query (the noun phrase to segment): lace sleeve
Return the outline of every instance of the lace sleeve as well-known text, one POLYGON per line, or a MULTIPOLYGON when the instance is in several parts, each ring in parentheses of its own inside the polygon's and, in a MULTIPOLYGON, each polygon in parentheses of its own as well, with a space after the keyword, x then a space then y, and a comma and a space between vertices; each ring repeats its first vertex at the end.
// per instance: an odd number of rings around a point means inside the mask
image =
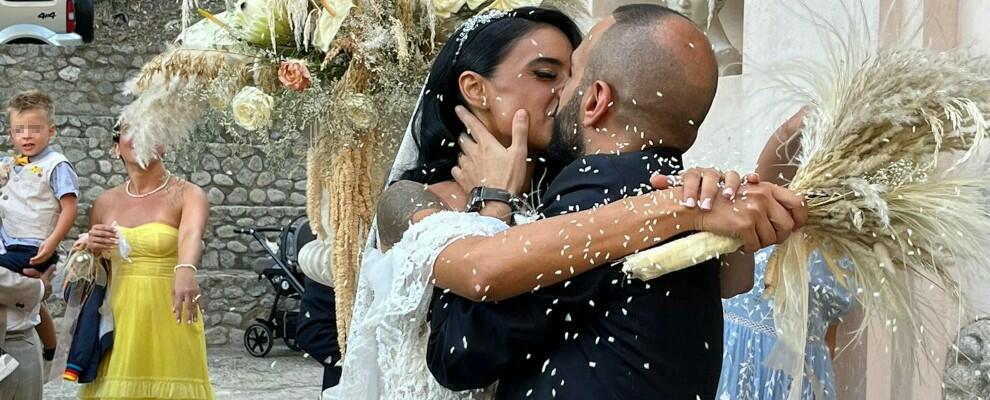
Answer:
POLYGON ((427 266, 432 266, 437 256, 451 243, 459 239, 469 236, 491 236, 510 228, 505 222, 493 217, 482 216, 476 213, 468 213, 447 211, 434 214, 411 226, 404 234, 400 242, 396 243, 395 247, 401 247, 410 254, 417 256, 417 261, 425 261, 427 266))
POLYGON ((376 251, 366 254, 361 270, 348 349, 343 362, 343 374, 340 385, 325 392, 325 399, 438 399, 442 400, 485 399, 490 397, 487 391, 454 392, 440 386, 427 368, 426 357, 429 335, 427 313, 432 292, 432 266, 441 251, 452 242, 467 236, 490 236, 509 228, 505 223, 497 219, 470 213, 443 211, 429 216, 408 228, 397 243, 385 254, 376 251))

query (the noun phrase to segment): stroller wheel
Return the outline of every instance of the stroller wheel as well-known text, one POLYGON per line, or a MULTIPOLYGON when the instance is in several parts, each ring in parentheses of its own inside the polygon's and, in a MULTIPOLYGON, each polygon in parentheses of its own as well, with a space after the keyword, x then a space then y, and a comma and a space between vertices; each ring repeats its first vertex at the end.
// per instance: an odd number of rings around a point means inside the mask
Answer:
POLYGON ((284 342, 288 348, 292 350, 297 352, 302 350, 299 346, 295 337, 289 337, 287 336, 283 338, 284 342))
POLYGON ((273 346, 273 331, 267 324, 255 323, 248 327, 244 334, 244 346, 248 353, 256 357, 264 357, 269 353, 273 346))

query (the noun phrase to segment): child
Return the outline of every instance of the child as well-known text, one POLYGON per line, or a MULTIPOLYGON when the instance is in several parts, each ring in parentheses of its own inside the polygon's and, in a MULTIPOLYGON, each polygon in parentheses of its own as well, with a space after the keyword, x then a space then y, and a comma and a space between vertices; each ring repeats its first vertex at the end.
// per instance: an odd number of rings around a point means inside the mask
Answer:
MULTIPOLYGON (((11 141, 17 155, 0 159, 0 175, 6 175, 6 183, 0 187, 0 266, 25 275, 37 277, 58 262, 56 250, 73 225, 77 214, 78 177, 65 156, 48 147, 55 134, 53 102, 47 94, 37 91, 26 91, 14 95, 7 104, 11 141)), ((8 331, 35 327, 42 341, 44 360, 51 361, 54 356, 57 341, 53 319, 46 308, 42 307, 39 315, 31 315, 15 310, 8 311, 6 323, 8 331)))

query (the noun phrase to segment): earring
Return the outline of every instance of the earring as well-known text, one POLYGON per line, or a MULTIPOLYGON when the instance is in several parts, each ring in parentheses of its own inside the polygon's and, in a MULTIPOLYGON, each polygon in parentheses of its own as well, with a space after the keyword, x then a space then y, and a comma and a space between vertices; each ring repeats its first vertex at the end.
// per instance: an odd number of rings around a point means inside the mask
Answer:
POLYGON ((482 106, 485 107, 487 107, 487 96, 484 96, 483 98, 483 102, 482 106))
POLYGON ((111 157, 115 159, 120 159, 121 157, 119 152, 120 151, 115 148, 110 150, 111 157))

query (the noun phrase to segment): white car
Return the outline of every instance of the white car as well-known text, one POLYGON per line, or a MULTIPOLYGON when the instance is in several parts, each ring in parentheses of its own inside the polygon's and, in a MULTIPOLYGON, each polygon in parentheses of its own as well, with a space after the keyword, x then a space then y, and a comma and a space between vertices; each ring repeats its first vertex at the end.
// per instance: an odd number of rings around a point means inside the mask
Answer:
POLYGON ((16 44, 23 43, 46 44, 59 46, 68 45, 76 45, 92 41, 94 32, 93 28, 94 16, 93 0, 0 0, 0 44, 16 44))

